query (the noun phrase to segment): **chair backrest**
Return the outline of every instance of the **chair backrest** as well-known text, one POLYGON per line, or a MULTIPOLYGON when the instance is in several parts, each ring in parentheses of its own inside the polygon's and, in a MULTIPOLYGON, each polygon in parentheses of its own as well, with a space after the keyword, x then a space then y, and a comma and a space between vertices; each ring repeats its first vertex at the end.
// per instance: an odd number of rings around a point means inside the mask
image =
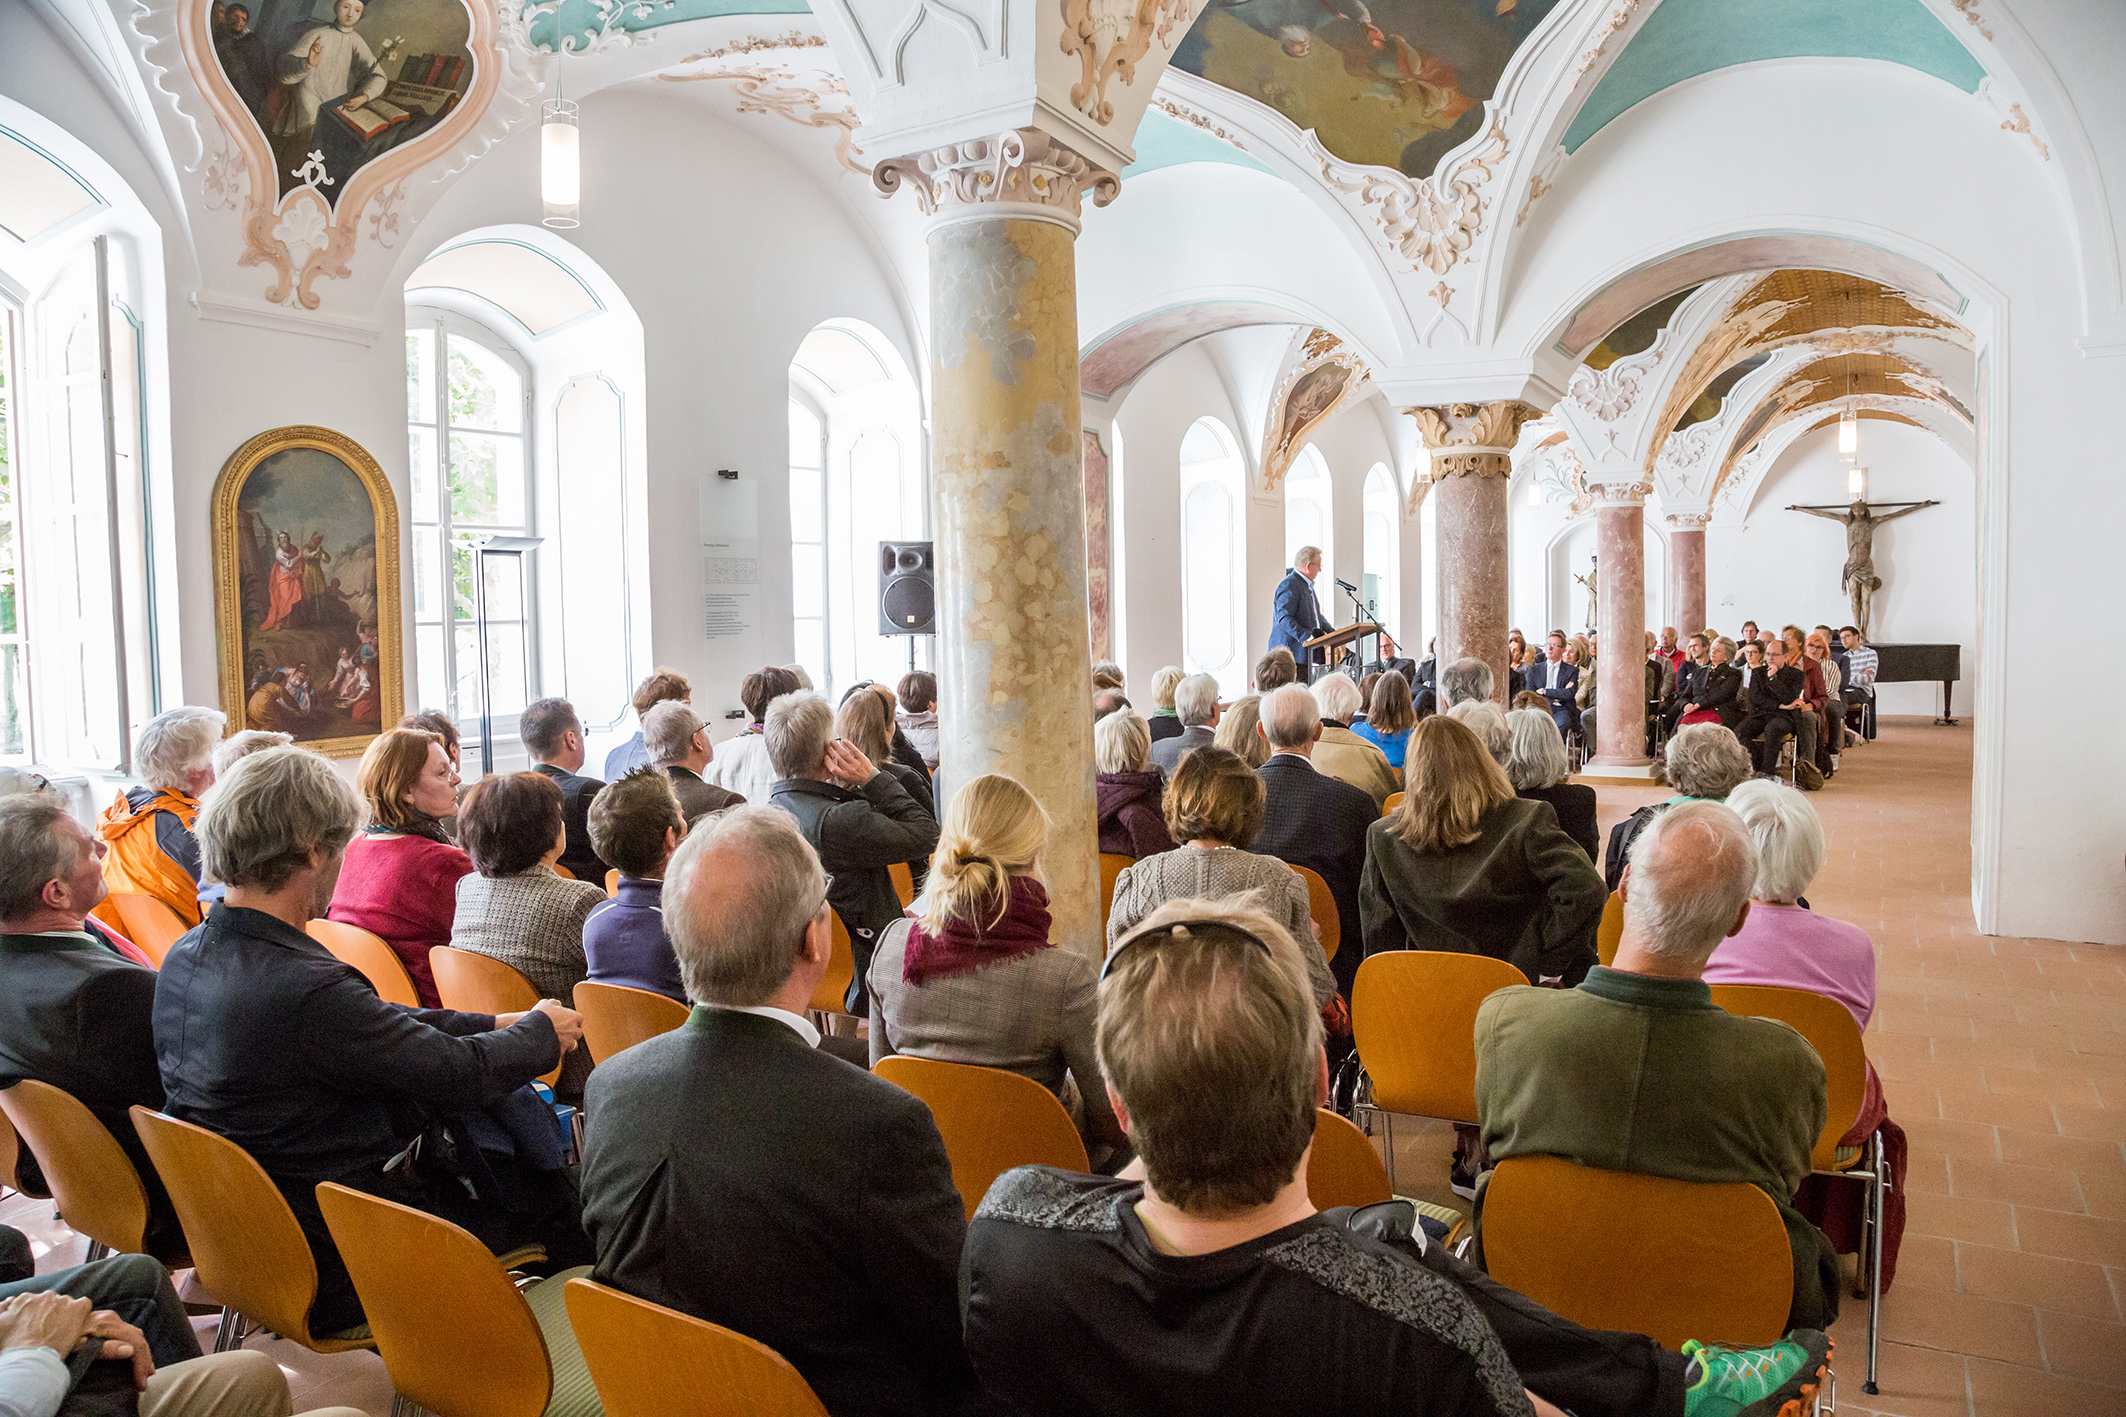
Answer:
POLYGON ((541 1417, 552 1394, 551 1357, 534 1314, 493 1254, 470 1233, 438 1217, 327 1182, 316 1187, 320 1209, 353 1282, 395 1393, 442 1417, 541 1417))
POLYGON ((150 896, 127 892, 114 892, 107 898, 113 903, 122 923, 124 932, 159 968, 169 950, 189 930, 182 919, 163 902, 150 896))
POLYGON ((1743 1345, 1772 1343, 1782 1336, 1792 1300, 1793 1256, 1779 1210, 1767 1194, 1750 1183, 1694 1183, 1587 1168, 1550 1155, 1504 1159, 1490 1174, 1483 1195, 1481 1237, 1484 1264, 1493 1279, 1576 1323, 1595 1329, 1644 1333, 1673 1350, 1689 1339, 1743 1345))
POLYGON ((955 1184, 969 1218, 998 1175, 1019 1165, 1043 1164, 1079 1172, 1090 1169, 1086 1150, 1067 1111, 1051 1092, 1026 1077, 1003 1070, 894 1055, 878 1062, 875 1073, 912 1093, 929 1106, 947 1151, 955 1184))
POLYGON ((1818 1169, 1831 1169, 1840 1140, 1853 1128, 1866 1098, 1866 1058, 1862 1035, 1851 1013, 1839 1002, 1809 991, 1775 986, 1719 985, 1711 985, 1712 1002, 1731 1014, 1775 1019, 1789 1024, 1815 1048, 1825 1067, 1828 1108, 1825 1126, 1813 1149, 1812 1164, 1818 1169))
POLYGON ((831 952, 827 968, 816 985, 807 1006, 811 1010, 824 1013, 845 1013, 848 1007, 847 992, 854 975, 853 951, 848 931, 838 912, 830 906, 828 911, 831 933, 831 952))
POLYGON ((621 873, 617 868, 609 868, 604 879, 604 886, 607 897, 611 898, 616 895, 621 873))
MULTIPOLYGON (((521 1013, 534 1009, 540 997, 538 990, 521 972, 504 962, 485 955, 448 946, 436 946, 429 953, 432 974, 442 1007, 456 1011, 491 1014, 521 1013)), ((550 1086, 560 1075, 562 1064, 538 1078, 550 1086)))
MULTIPOLYGON (((0 1107, 36 1158, 59 1213, 71 1229, 120 1253, 141 1253, 148 1215, 147 1194, 135 1167, 109 1129, 71 1094, 39 1081, 24 1079, 0 1092, 0 1107)), ((13 1175, 11 1155, 7 1175, 13 1175)))
POLYGON ((1385 1167, 1369 1138, 1352 1122, 1332 1111, 1318 1108, 1314 1136, 1308 1160, 1307 1187, 1310 1200, 1317 1209, 1376 1204, 1393 1198, 1385 1167))
POLYGON ((420 1007, 417 990, 402 961, 382 938, 369 931, 350 924, 320 918, 311 920, 305 931, 337 959, 355 969, 371 982, 379 997, 385 1001, 410 1007, 420 1007))
POLYGON ((888 871, 897 897, 904 908, 912 906, 915 898, 915 890, 912 871, 906 862, 889 863, 888 871))
POLYGON ((1101 889, 1101 910, 1100 921, 1103 929, 1112 912, 1112 905, 1117 879, 1121 871, 1134 864, 1137 858, 1120 854, 1103 852, 1099 854, 1101 889))
POLYGON ((257 1162, 238 1145, 195 1125, 137 1106, 129 1109, 139 1136, 165 1187, 184 1232, 200 1284, 226 1306, 315 1352, 369 1346, 365 1343, 321 1343, 310 1334, 307 1317, 317 1289, 316 1261, 286 1200, 257 1162))
POLYGON ((1404 799, 1405 793, 1401 791, 1391 792, 1384 800, 1382 807, 1382 813, 1384 817, 1392 814, 1398 810, 1404 799))
POLYGON ((627 986, 587 981, 573 987, 573 1005, 582 1015, 585 1042, 595 1063, 602 1063, 626 1049, 684 1025, 690 1015, 689 1007, 661 994, 627 986))
POLYGON ((1478 1006, 1497 989, 1529 982, 1515 966, 1484 955, 1423 951, 1392 951, 1368 956, 1359 967, 1353 987, 1352 1022, 1357 1051, 1371 1079, 1374 1103, 1389 1111, 1474 1124, 1478 1121, 1474 1096, 1475 1061, 1473 1031, 1478 1006))
POLYGON ((1340 945, 1340 916, 1332 893, 1325 879, 1312 869, 1296 865, 1291 867, 1305 882, 1308 890, 1310 915, 1319 932, 1321 947, 1327 960, 1333 962, 1340 945))
POLYGON ((1606 967, 1613 963, 1622 936, 1624 920, 1624 903, 1621 894, 1613 892, 1607 898, 1597 932, 1597 951, 1599 963, 1606 967))
POLYGON ((607 1417, 828 1417, 825 1408, 804 1378, 773 1349, 732 1331, 582 1278, 567 1280, 564 1301, 607 1417))
POLYGON ((549 868, 554 874, 562 879, 569 880, 576 879, 574 872, 558 862, 553 862, 549 868))

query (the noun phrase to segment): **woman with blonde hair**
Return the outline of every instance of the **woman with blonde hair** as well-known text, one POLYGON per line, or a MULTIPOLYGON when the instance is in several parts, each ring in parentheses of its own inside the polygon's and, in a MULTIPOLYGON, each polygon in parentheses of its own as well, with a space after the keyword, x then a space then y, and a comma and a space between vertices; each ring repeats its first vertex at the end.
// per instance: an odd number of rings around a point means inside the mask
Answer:
POLYGON ((1177 689, 1186 675, 1180 666, 1168 665, 1157 671, 1151 681, 1154 699, 1153 711, 1147 722, 1152 742, 1156 743, 1166 738, 1178 736, 1183 732, 1184 727, 1179 718, 1175 701, 1177 689))
POLYGON ((1100 852, 1139 858, 1174 849, 1162 816, 1163 777, 1149 762, 1151 740, 1145 720, 1128 708, 1099 719, 1094 728, 1097 826, 1100 852))
POLYGON ((475 869, 469 856, 451 840, 442 823, 457 810, 458 773, 440 736, 416 729, 394 728, 373 738, 359 765, 356 786, 368 803, 369 824, 349 844, 327 914, 329 919, 362 928, 382 938, 405 965, 423 1007, 441 1007, 429 964, 429 950, 452 942, 459 881, 475 869))
POLYGON ((1127 1142, 1108 1102, 1094 1047, 1098 971, 1082 954, 1052 946, 1048 891, 1040 867, 1050 827, 1048 815, 1027 789, 1009 776, 990 774, 975 779, 953 794, 925 884, 908 917, 884 929, 869 966, 871 1062, 897 1054, 1003 1069, 1033 1079, 1071 1106, 1092 1155, 1126 1150, 1127 1142))
POLYGON ((1249 695, 1235 701, 1221 717, 1213 739, 1214 745, 1235 753, 1251 768, 1259 768, 1272 754, 1266 738, 1259 732, 1261 695, 1249 695))

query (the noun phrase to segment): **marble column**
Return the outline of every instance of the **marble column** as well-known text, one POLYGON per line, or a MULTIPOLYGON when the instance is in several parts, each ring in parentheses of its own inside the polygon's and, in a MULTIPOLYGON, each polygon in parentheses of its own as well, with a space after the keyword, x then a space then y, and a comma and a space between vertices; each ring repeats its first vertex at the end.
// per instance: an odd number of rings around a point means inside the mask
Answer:
POLYGON ((878 164, 874 180, 887 193, 910 186, 929 218, 932 352, 931 496, 938 575, 940 775, 948 793, 987 773, 1007 774, 1028 788, 1049 813, 1051 828, 1045 858, 1056 941, 1097 960, 1103 949, 1091 732, 1086 539, 1074 254, 1083 191, 1109 201, 1119 182, 1040 131, 1026 128, 878 164))
POLYGON ((1650 762, 1646 749, 1644 526, 1644 500, 1652 488, 1646 483, 1596 483, 1590 477, 1589 488, 1595 498, 1598 570, 1597 737, 1591 768, 1641 769, 1650 762))
POLYGON ((1511 699, 1507 659, 1508 611, 1508 482, 1512 469, 1512 450, 1521 424, 1538 412, 1519 401, 1505 400, 1480 405, 1462 404, 1406 408, 1432 457, 1428 476, 1436 503, 1439 612, 1438 665, 1443 668, 1461 658, 1477 658, 1491 665, 1494 682, 1493 698, 1503 709, 1511 699))
POLYGON ((1710 518, 1710 512, 1668 514, 1671 579, 1669 600, 1673 621, 1682 640, 1707 627, 1705 553, 1705 530, 1710 518))

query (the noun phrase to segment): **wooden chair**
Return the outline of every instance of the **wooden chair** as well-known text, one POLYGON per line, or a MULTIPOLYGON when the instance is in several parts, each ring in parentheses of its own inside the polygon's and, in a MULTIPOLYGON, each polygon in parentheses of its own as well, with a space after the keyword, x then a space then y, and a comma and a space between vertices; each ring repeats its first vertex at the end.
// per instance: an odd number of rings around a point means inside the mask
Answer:
POLYGON ((582 1015, 585 1044, 595 1062, 602 1063, 630 1047, 682 1026, 691 1014, 688 1006, 658 993, 626 986, 587 981, 575 985, 572 1004, 582 1015))
MULTIPOLYGON (((536 987, 516 968, 485 955, 448 946, 434 946, 430 951, 431 970, 442 1007, 456 1011, 491 1014, 522 1013, 533 1009, 541 997, 536 987)), ((559 1064, 538 1079, 550 1087, 559 1076, 563 1064, 559 1064)))
POLYGON ((1620 894, 1613 892, 1607 897, 1597 934, 1597 951, 1599 963, 1606 967, 1613 963, 1622 935, 1624 920, 1624 903, 1620 894))
POLYGON ((908 864, 903 862, 890 863, 888 869, 897 897, 904 908, 912 906, 915 899, 915 890, 912 871, 908 864))
POLYGON ((396 1395, 395 1411, 408 1401, 440 1417, 590 1417, 599 1412, 595 1391, 569 1323, 563 1287, 565 1277, 588 1274, 588 1266, 540 1281, 520 1292, 497 1258, 469 1232, 436 1216, 326 1182, 315 1190, 328 1227, 354 1284, 396 1395))
POLYGON ((1100 922, 1103 930, 1112 913, 1112 908, 1117 879, 1121 871, 1134 864, 1137 858, 1121 854, 1101 852, 1099 857, 1101 886, 1101 909, 1100 922))
POLYGON ((384 1001, 416 1008, 421 1006, 417 990, 402 961, 381 937, 353 925, 321 918, 310 920, 305 931, 336 958, 361 973, 384 1001))
POLYGON ((1400 808, 1405 796, 1405 792, 1397 791, 1388 795, 1384 800, 1382 808, 1382 816, 1392 815, 1400 808))
POLYGON ((807 1006, 809 1011, 819 1015, 846 1014, 848 1010, 847 993, 855 972, 852 944, 847 929, 838 912, 830 906, 828 913, 832 935, 831 954, 827 968, 816 985, 807 1006))
POLYGON ((605 891, 608 898, 614 897, 617 893, 617 888, 620 878, 620 871, 616 868, 611 868, 606 873, 604 880, 605 891))
POLYGON ((1333 962, 1340 945, 1340 916, 1332 893, 1325 879, 1312 869, 1296 865, 1291 867, 1305 882, 1308 890, 1310 916, 1319 930, 1320 944, 1326 960, 1333 962))
POLYGON ((371 1339, 316 1337, 309 1328, 309 1312, 317 1291, 316 1263, 291 1208, 267 1174, 243 1148, 207 1130, 137 1105, 129 1110, 138 1134, 168 1192, 185 1234, 200 1284, 225 1305, 214 1352, 233 1347, 246 1318, 314 1352, 329 1353, 376 1347, 371 1339))
POLYGON ((1865 1104, 1867 1063, 1862 1033, 1850 1012, 1836 1000, 1808 991, 1780 986, 1710 985, 1713 1002, 1731 1014, 1777 1019, 1795 1028, 1817 1052, 1826 1070, 1827 1118, 1812 1153, 1812 1168, 1819 1174, 1866 1184, 1857 1297, 1869 1298, 1869 1360, 1864 1391, 1875 1394, 1879 1346, 1883 1228, 1890 1174, 1880 1127, 1858 1148, 1842 1148, 1839 1143, 1854 1127, 1865 1104))
MULTIPOLYGON (((70 1228, 89 1239, 85 1262, 94 1262, 111 1253, 143 1253, 148 1214, 148 1195, 135 1166, 110 1131, 89 1109, 69 1093, 39 1081, 24 1079, 0 1092, 0 1109, 36 1158, 58 1213, 70 1228)), ((8 1177, 13 1178, 13 1157, 9 1157, 8 1177)))
POLYGON ((572 880, 577 879, 572 870, 556 862, 551 865, 549 869, 560 878, 566 880, 572 880))
POLYGON ((1743 1345, 1771 1344, 1782 1336, 1792 1300, 1793 1256, 1778 1208, 1765 1192, 1748 1183, 1693 1183, 1583 1167, 1553 1156, 1521 1156, 1500 1161, 1491 1173, 1484 1193, 1481 1243, 1484 1266, 1495 1280, 1577 1323, 1596 1329, 1646 1333, 1671 1350, 1689 1339, 1743 1345))
POLYGON ((1318 1109, 1314 1136, 1308 1162, 1307 1185, 1310 1200, 1317 1209, 1376 1204, 1393 1198, 1384 1166, 1370 1139, 1354 1124, 1333 1111, 1318 1109))
POLYGON ((1478 1121, 1474 1096, 1475 1064, 1473 1030, 1478 1006, 1497 989, 1529 982, 1515 966, 1484 955, 1422 951, 1392 951, 1368 956, 1360 966, 1353 985, 1352 1020, 1355 1046, 1370 1083, 1371 1109, 1383 1117, 1391 1187, 1393 1149, 1391 1113, 1439 1118, 1472 1125, 1478 1121))
POLYGON ((114 892, 107 897, 120 917, 123 933, 160 967, 169 950, 190 928, 165 902, 150 896, 126 892, 114 892))
POLYGON ((1043 1164, 1081 1173, 1089 1169, 1088 1154, 1066 1109, 1046 1088, 1021 1075, 997 1069, 893 1055, 878 1062, 876 1074, 914 1094, 930 1107, 951 1163, 954 1181, 969 1219, 998 1175, 1020 1165, 1043 1164))
POLYGON ((565 1293, 567 1309, 607 1417, 827 1417, 826 1410, 803 1376, 774 1350, 730 1330, 623 1293, 582 1277, 568 1280, 565 1293))

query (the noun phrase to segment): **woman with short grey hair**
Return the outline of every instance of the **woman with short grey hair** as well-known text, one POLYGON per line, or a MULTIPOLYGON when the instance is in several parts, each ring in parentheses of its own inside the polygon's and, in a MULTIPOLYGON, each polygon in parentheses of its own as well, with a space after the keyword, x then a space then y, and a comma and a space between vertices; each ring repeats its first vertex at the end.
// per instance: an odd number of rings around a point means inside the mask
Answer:
POLYGON ((142 727, 135 741, 135 768, 143 783, 122 793, 103 814, 96 830, 108 848, 103 874, 111 892, 145 895, 168 907, 187 928, 202 920, 200 849, 193 831, 202 796, 216 780, 212 754, 227 719, 218 710, 182 705, 156 716, 142 727))
POLYGON ((1594 863, 1600 848, 1596 794, 1592 787, 1567 781, 1571 770, 1561 734, 1548 709, 1517 709, 1505 715, 1510 747, 1504 766, 1518 798, 1548 802, 1556 814, 1559 825, 1586 854, 1590 863, 1594 863))
POLYGON ((1710 983, 1758 984, 1801 989, 1834 998, 1848 1009, 1861 1029, 1867 1028, 1875 1000, 1876 958, 1870 938, 1862 927, 1823 916, 1800 902, 1825 859, 1825 837, 1815 809, 1803 792, 1771 780, 1752 780, 1734 789, 1726 804, 1740 815, 1758 850, 1758 870, 1751 894, 1752 907, 1742 929, 1716 949, 1705 973, 1710 983))
POLYGON ((1475 699, 1457 703, 1446 711, 1449 716, 1456 718, 1475 732, 1495 761, 1504 768, 1511 754, 1512 738, 1502 711, 1487 699, 1475 699))

